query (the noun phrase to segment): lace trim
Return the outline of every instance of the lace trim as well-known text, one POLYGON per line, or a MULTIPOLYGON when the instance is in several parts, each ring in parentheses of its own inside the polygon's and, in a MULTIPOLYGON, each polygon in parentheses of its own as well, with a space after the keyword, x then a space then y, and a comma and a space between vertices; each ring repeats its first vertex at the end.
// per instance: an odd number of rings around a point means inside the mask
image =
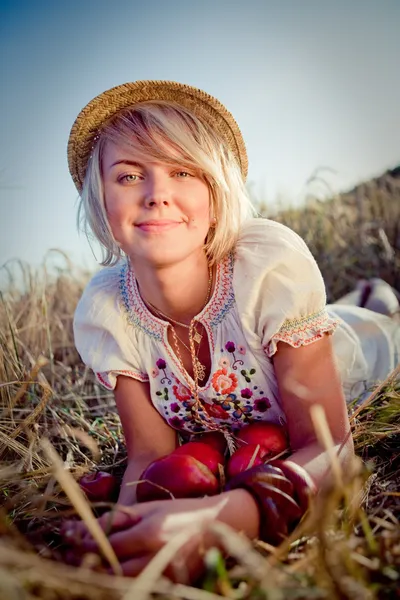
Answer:
POLYGON ((322 338, 326 333, 333 334, 340 321, 331 318, 325 307, 317 312, 300 319, 286 319, 279 331, 273 336, 264 349, 268 357, 272 357, 277 352, 277 343, 280 341, 285 342, 295 348, 305 345, 308 345, 322 338))
POLYGON ((114 390, 116 385, 117 377, 119 374, 131 377, 132 378, 141 382, 148 382, 149 378, 147 374, 139 372, 134 371, 122 370, 115 370, 117 371, 100 372, 96 372, 95 375, 100 384, 109 390, 114 390))

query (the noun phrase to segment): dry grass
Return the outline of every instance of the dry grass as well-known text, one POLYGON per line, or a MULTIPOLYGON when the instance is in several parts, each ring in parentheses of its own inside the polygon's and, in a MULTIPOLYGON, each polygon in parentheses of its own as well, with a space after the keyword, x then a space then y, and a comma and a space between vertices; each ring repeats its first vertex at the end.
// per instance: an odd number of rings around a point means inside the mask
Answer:
MULTIPOLYGON (((226 560, 215 549, 206 555, 207 573, 196 587, 173 585, 162 577, 156 562, 142 577, 132 580, 63 564, 59 533, 61 518, 78 512, 86 517, 87 507, 72 491, 71 480, 98 466, 120 475, 123 470, 125 455, 120 424, 111 395, 100 388, 75 351, 72 334, 72 317, 76 303, 89 276, 70 265, 66 258, 66 267, 51 275, 44 269, 36 273, 20 263, 8 264, 9 283, 0 300, 0 411, 0 599, 103 600, 158 598, 186 598, 190 600, 210 600, 223 597, 255 600, 396 598, 400 584, 400 457, 400 375, 395 372, 362 409, 350 408, 356 450, 366 466, 346 478, 343 487, 334 486, 318 501, 300 532, 300 538, 275 550, 260 542, 251 543, 220 524, 215 524, 215 532, 230 558, 226 560), (15 283, 24 280, 24 293, 15 283)), ((325 205, 315 202, 303 210, 286 210, 278 217, 303 235, 313 250, 325 276, 330 300, 348 291, 359 277, 381 276, 400 289, 399 247, 400 189, 372 184, 353 198, 336 199, 325 205)))

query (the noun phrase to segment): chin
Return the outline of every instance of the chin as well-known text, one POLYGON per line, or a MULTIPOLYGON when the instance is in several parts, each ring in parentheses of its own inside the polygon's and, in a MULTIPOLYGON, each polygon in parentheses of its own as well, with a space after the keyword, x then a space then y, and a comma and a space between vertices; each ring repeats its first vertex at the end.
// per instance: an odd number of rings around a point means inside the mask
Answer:
POLYGON ((161 246, 157 251, 149 253, 149 252, 137 254, 137 253, 131 255, 131 260, 133 265, 137 264, 138 262, 145 263, 150 266, 157 268, 169 266, 176 264, 185 260, 197 253, 202 251, 202 247, 198 249, 194 249, 184 252, 173 251, 173 249, 163 249, 161 246))

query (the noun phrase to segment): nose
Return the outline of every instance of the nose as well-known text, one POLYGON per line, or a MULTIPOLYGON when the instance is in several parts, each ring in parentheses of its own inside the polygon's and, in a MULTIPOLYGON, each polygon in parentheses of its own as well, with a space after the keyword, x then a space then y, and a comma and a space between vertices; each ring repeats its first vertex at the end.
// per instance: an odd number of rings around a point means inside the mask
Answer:
POLYGON ((170 190, 168 185, 168 181, 162 176, 154 176, 148 178, 145 193, 144 203, 146 208, 152 208, 158 206, 168 206, 170 203, 170 190))

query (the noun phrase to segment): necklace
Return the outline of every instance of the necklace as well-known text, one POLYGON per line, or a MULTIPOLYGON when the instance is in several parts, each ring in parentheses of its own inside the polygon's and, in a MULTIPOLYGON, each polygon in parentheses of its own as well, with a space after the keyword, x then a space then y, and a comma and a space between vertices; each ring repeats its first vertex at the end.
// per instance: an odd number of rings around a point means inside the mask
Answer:
MULTIPOLYGON (((185 348, 189 350, 191 356, 193 371, 193 377, 192 381, 188 380, 189 387, 194 401, 191 407, 191 412, 195 421, 203 428, 205 427, 212 431, 218 431, 222 432, 226 440, 230 454, 233 454, 236 449, 236 443, 234 435, 225 428, 218 425, 213 420, 202 405, 199 394, 199 380, 202 381, 205 377, 206 370, 198 358, 197 353, 199 352, 200 344, 203 336, 195 329, 196 320, 192 319, 189 325, 180 322, 169 317, 148 301, 147 301, 141 293, 142 298, 146 305, 152 308, 154 312, 167 319, 171 328, 172 335, 174 343, 176 356, 183 371, 186 371, 182 358, 178 342, 178 338, 185 348), (175 329, 172 323, 179 325, 189 330, 189 348, 177 335, 175 329), (199 345, 196 354, 195 341, 199 345)), ((210 298, 212 283, 212 269, 210 266, 209 271, 209 278, 207 294, 202 311, 207 304, 210 298)))
MULTIPOLYGON (((194 332, 193 337, 194 341, 199 344, 198 345, 197 351, 194 357, 193 356, 190 348, 181 338, 176 332, 175 327, 170 323, 172 333, 175 350, 177 356, 182 368, 185 369, 183 365, 179 349, 178 341, 190 352, 192 361, 192 366, 195 362, 197 368, 200 381, 204 381, 206 373, 206 368, 200 361, 198 357, 199 352, 203 336, 193 327, 194 332)), ((159 313, 158 309, 154 308, 153 307, 154 312, 159 313)), ((188 326, 189 330, 191 328, 188 326)))
MULTIPOLYGON (((206 368, 200 361, 198 357, 200 347, 199 343, 197 351, 193 356, 191 348, 186 345, 185 343, 177 334, 174 327, 171 328, 175 348, 178 352, 177 353, 177 357, 179 352, 178 339, 184 347, 190 352, 193 366, 196 365, 197 372, 199 381, 204 381, 206 374, 206 368)), ((184 366, 180 355, 178 358, 180 362, 181 366, 184 366)))
MULTIPOLYGON (((170 325, 174 343, 176 355, 183 370, 186 371, 184 366, 179 348, 178 340, 190 352, 191 356, 193 370, 194 376, 197 372, 197 378, 201 381, 205 380, 206 368, 199 360, 198 355, 203 335, 196 330, 195 325, 195 321, 192 319, 189 326, 168 316, 150 302, 141 294, 145 303, 152 308, 153 312, 170 321, 170 325), (179 325, 189 330, 189 348, 185 343, 177 334, 172 323, 179 325), (193 342, 193 351, 192 348, 192 340, 198 344, 197 353, 196 353, 193 342)), ((209 275, 207 292, 202 311, 207 304, 210 298, 212 283, 212 268, 209 266, 209 275)))

